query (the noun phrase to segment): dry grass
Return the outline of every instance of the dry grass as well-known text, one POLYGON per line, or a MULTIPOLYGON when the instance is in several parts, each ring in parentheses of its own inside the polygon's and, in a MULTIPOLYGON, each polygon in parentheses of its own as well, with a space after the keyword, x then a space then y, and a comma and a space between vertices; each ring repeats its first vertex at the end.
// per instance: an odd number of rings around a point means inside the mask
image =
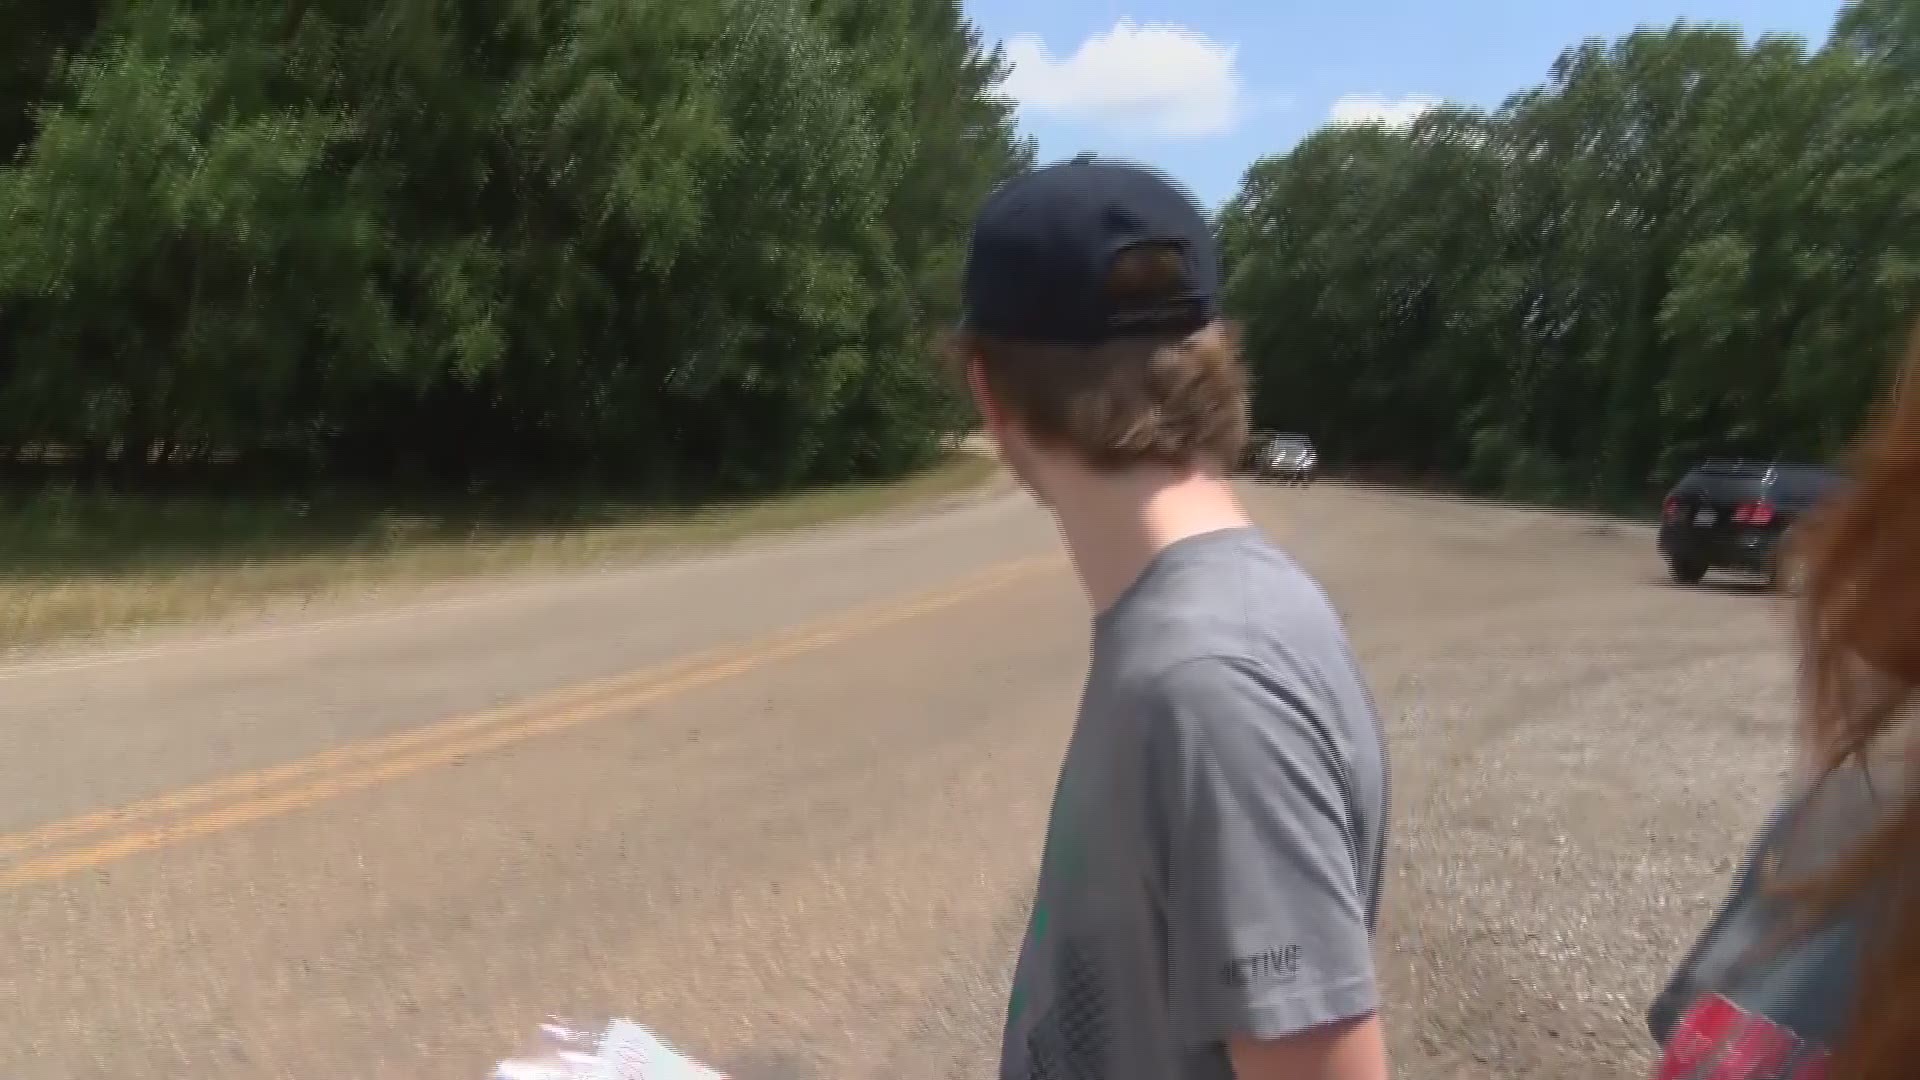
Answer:
POLYGON ((778 497, 695 508, 664 508, 607 502, 401 504, 345 499, 323 504, 293 500, 226 500, 42 495, 0 504, 0 648, 37 644, 121 629, 262 609, 281 602, 347 597, 379 586, 429 584, 518 571, 588 566, 734 541, 919 504, 979 489, 997 470, 991 459, 961 452, 940 465, 898 482, 837 487, 778 497))

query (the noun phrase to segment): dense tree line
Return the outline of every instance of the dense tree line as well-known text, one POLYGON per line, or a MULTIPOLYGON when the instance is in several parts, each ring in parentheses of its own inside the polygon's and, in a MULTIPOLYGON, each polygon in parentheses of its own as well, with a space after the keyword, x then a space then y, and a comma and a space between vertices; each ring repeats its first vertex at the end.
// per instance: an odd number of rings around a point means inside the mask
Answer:
POLYGON ((1747 43, 1736 30, 1683 25, 1565 51, 1545 84, 1490 112, 1441 108, 1404 130, 1351 126, 1322 130, 1286 154, 1257 162, 1221 217, 1231 296, 1258 379, 1256 414, 1264 426, 1311 432, 1330 461, 1394 468, 1513 495, 1604 505, 1638 504, 1704 454, 1827 459, 1841 449, 1878 391, 1920 299, 1920 0, 1857 0, 1821 49, 1778 37, 1747 43))
POLYGON ((332 479, 450 483, 588 481, 680 492, 759 488, 895 473, 928 460, 962 407, 927 360, 929 336, 951 321, 968 215, 987 189, 1031 159, 994 87, 1002 67, 951 0, 473 0, 409 3, 354 0, 21 0, 0 16, 0 463, 58 460, 58 469, 126 481, 213 462, 279 483, 332 479))

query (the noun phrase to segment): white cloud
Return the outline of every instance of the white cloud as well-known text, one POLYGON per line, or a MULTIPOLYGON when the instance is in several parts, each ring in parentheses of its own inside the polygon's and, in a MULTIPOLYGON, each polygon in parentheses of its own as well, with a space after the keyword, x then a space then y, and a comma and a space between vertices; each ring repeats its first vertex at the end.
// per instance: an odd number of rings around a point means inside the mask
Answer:
POLYGON ((1379 125, 1394 129, 1402 129, 1410 126, 1422 115, 1441 104, 1438 100, 1422 96, 1409 96, 1394 101, 1369 95, 1348 95, 1337 100, 1330 109, 1329 120, 1331 124, 1353 126, 1379 125))
POLYGON ((1109 30, 1086 39, 1069 57, 1055 58, 1042 38, 1025 34, 1008 41, 1005 52, 1012 68, 1000 91, 1025 108, 1089 118, 1116 129, 1168 136, 1222 135, 1233 128, 1242 111, 1236 46, 1218 43, 1191 29, 1166 23, 1137 24, 1124 16, 1109 30))

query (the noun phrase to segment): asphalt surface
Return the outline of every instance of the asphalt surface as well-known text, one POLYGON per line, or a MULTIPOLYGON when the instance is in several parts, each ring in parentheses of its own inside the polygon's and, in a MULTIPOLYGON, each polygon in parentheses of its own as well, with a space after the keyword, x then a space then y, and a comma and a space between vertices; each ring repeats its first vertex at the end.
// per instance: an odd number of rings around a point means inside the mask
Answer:
MULTIPOLYGON (((745 1080, 991 1077, 1005 985, 1031 885, 1047 802, 1086 661, 1086 613, 1047 518, 1015 494, 1003 493, 924 516, 841 528, 696 559, 590 575, 450 589, 384 606, 296 613, 10 661, 0 677, 0 1075, 21 1080, 108 1077, 480 1078, 549 1015, 638 1018, 745 1080)), ((1667 587, 1646 530, 1582 518, 1323 484, 1309 491, 1248 488, 1258 518, 1324 581, 1346 617, 1389 726, 1395 767, 1395 849, 1379 948, 1397 1076, 1408 1077, 1637 1077, 1650 1059, 1638 1017, 1651 991, 1711 907, 1784 774, 1793 677, 1776 599, 1741 586, 1667 587)))

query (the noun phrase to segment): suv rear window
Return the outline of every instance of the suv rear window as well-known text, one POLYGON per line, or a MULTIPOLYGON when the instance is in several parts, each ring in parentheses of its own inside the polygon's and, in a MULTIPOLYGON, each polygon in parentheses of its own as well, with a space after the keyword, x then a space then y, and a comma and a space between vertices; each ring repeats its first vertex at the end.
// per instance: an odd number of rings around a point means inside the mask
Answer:
POLYGON ((1764 487, 1765 470, 1741 466, 1722 466, 1716 464, 1698 467, 1687 474, 1676 487, 1676 494, 1702 495, 1716 500, 1757 498, 1764 487))
POLYGON ((1776 465, 1767 463, 1733 460, 1711 460, 1691 471, 1681 482, 1675 492, 1681 494, 1699 494, 1717 500, 1745 500, 1772 494, 1798 501, 1818 499, 1832 492, 1840 483, 1839 475, 1831 469, 1808 465, 1776 465))
POLYGON ((1736 459, 1711 459, 1696 469, 1700 475, 1718 477, 1743 477, 1759 479, 1776 468, 1769 464, 1736 459))
POLYGON ((1841 475, 1835 470, 1817 466, 1790 465, 1779 467, 1775 486, 1795 495, 1818 498, 1823 497, 1838 490, 1842 483, 1841 475))

